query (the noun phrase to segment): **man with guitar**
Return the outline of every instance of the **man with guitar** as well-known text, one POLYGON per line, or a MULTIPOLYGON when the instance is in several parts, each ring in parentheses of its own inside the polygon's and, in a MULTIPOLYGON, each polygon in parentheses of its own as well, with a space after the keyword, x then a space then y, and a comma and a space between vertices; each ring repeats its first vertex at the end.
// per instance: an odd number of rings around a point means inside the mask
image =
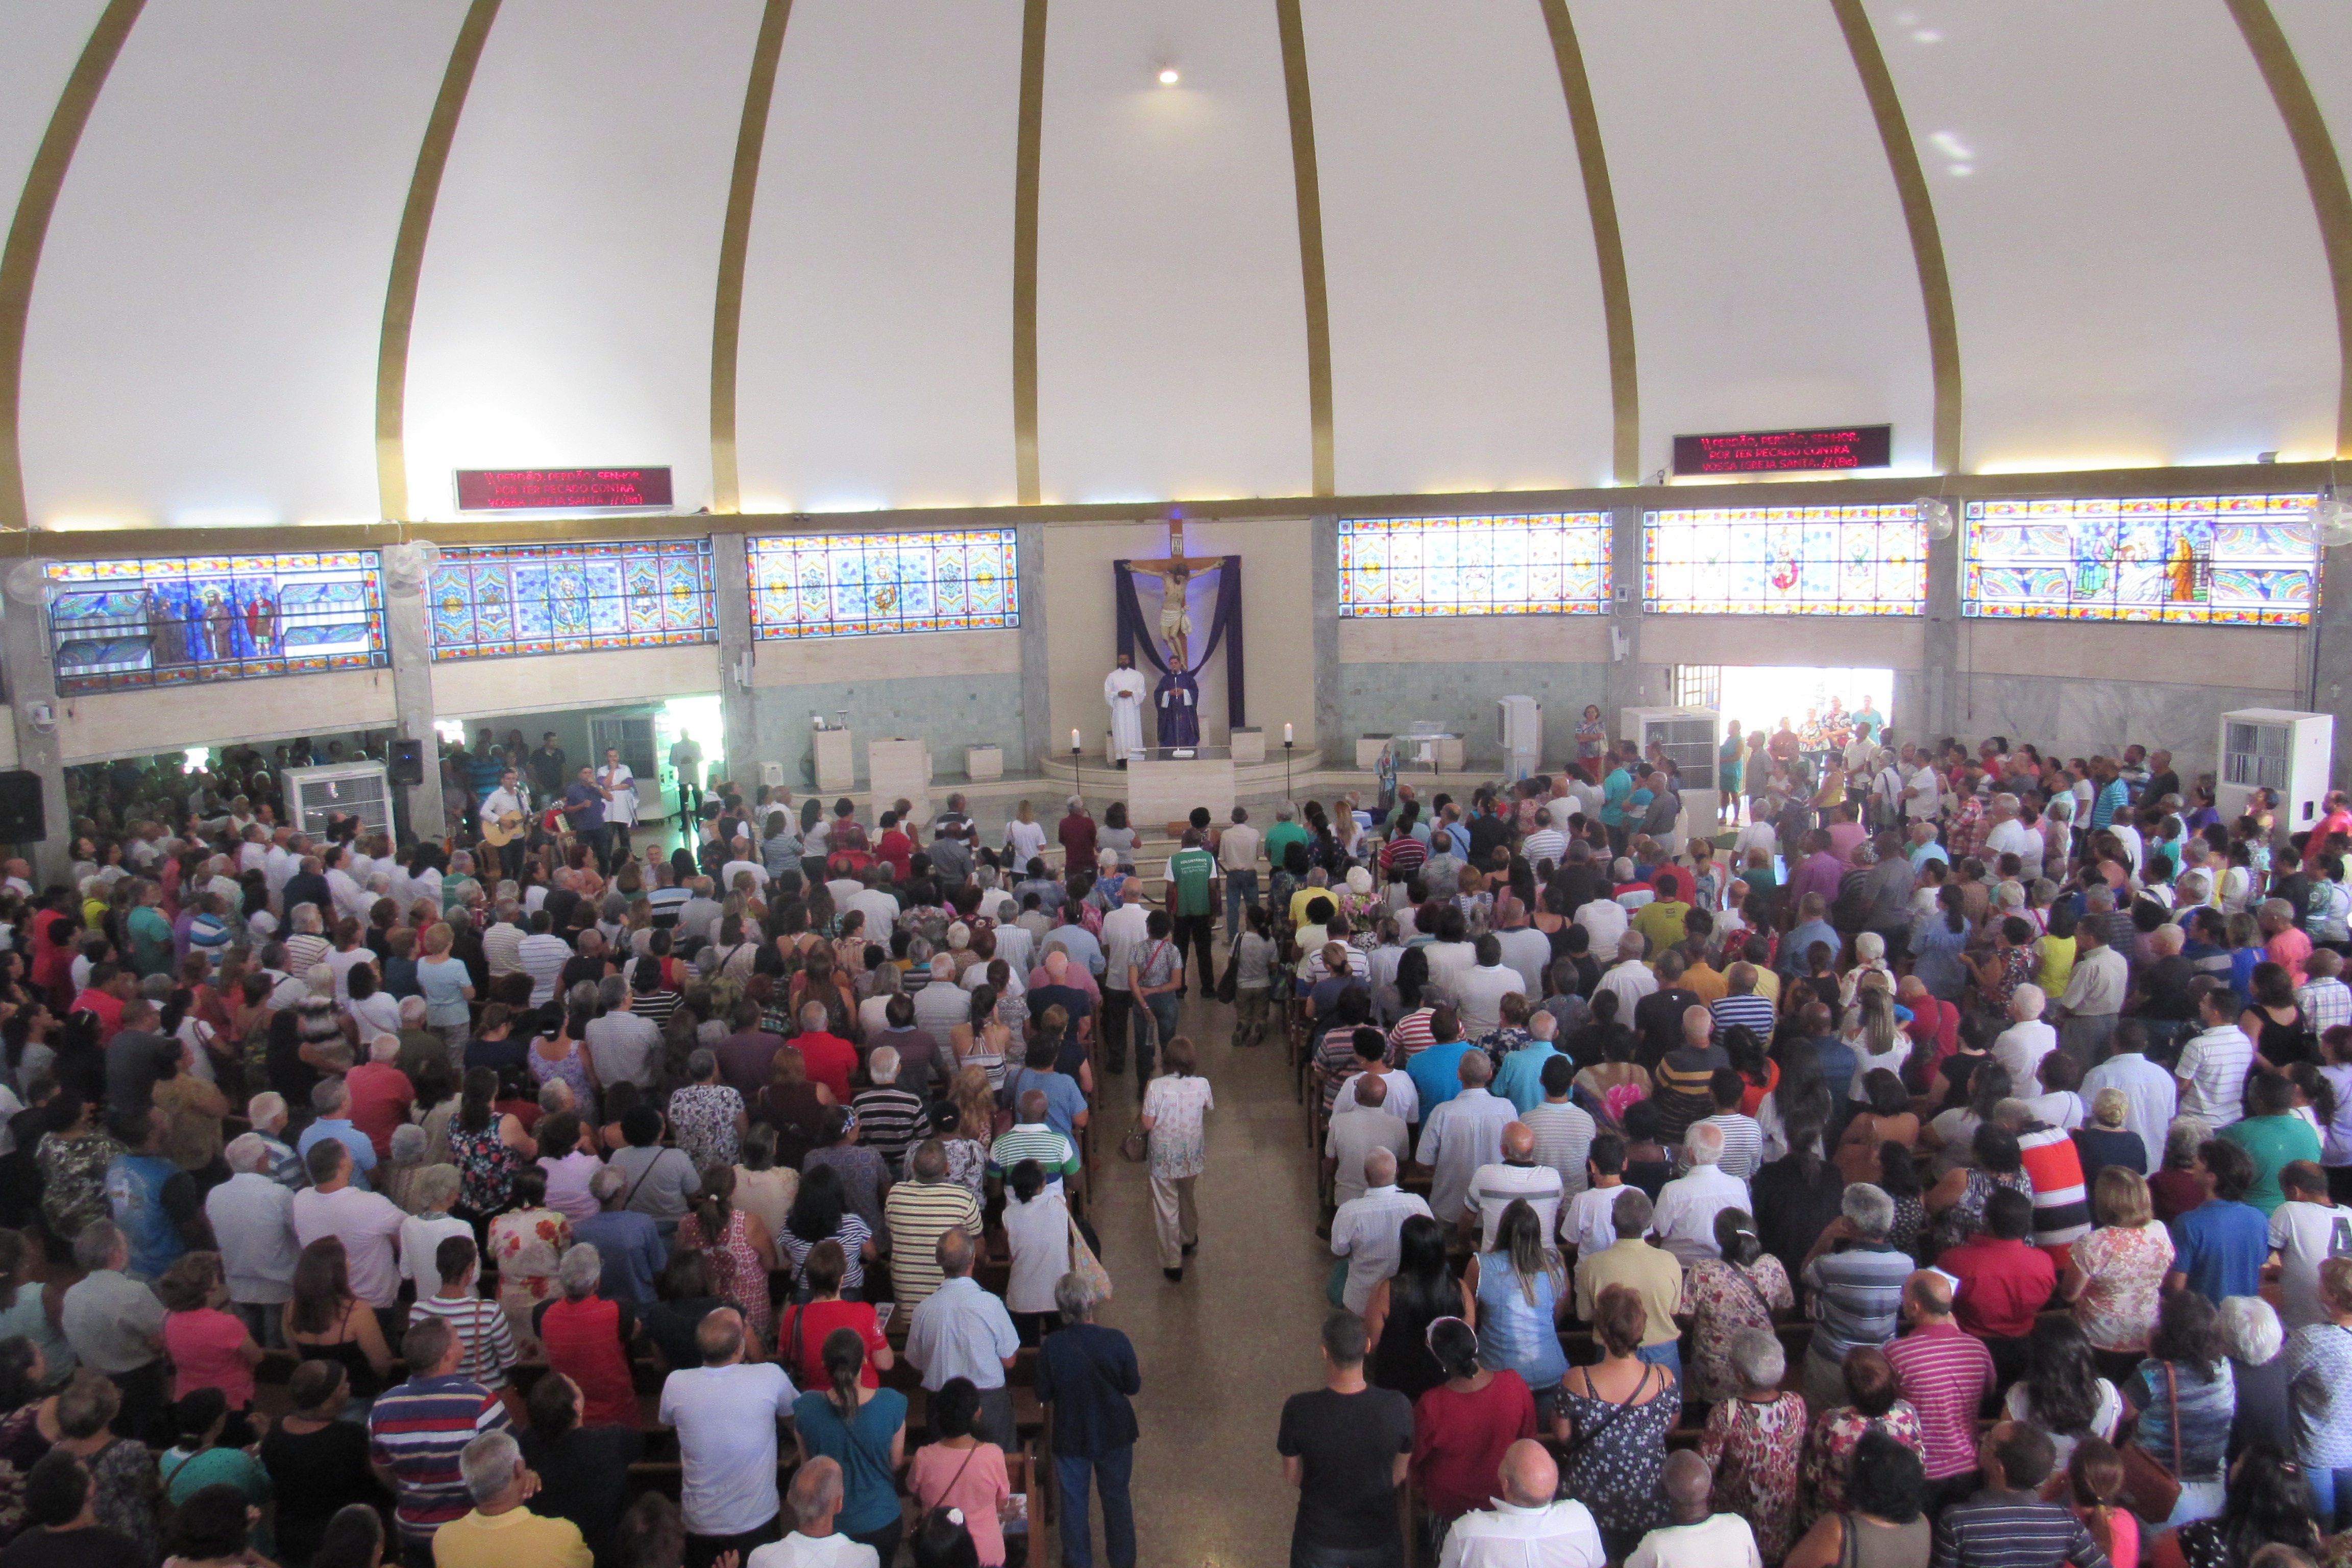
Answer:
POLYGON ((478 811, 483 843, 498 850, 505 878, 519 880, 525 857, 529 813, 519 789, 519 773, 512 766, 503 771, 495 788, 483 799, 478 811))

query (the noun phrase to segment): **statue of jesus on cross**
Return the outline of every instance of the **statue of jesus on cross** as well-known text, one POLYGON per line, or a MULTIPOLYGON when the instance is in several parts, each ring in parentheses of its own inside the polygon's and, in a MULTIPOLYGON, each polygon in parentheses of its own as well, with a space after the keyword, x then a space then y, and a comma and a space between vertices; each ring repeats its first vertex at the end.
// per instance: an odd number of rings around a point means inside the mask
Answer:
POLYGON ((1186 603, 1190 581, 1195 572, 1213 572, 1223 564, 1221 557, 1187 557, 1185 552, 1181 514, 1171 517, 1169 553, 1164 559, 1130 561, 1129 567, 1136 575, 1155 577, 1162 583, 1163 597, 1160 619, 1160 631, 1168 651, 1167 667, 1171 673, 1190 674, 1189 638, 1194 627, 1186 603))

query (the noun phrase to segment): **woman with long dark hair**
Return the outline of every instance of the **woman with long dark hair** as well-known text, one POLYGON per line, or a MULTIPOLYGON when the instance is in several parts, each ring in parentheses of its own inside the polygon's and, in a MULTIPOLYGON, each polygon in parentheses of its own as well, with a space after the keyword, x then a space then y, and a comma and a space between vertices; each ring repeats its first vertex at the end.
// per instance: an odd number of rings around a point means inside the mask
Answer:
POLYGON ((1819 1050, 1811 1038, 1799 1032, 1783 1040, 1776 1049, 1780 1077, 1754 1111, 1763 1136, 1761 1162, 1769 1163, 1790 1153, 1789 1127, 1801 1121, 1819 1128, 1830 1124, 1833 1100, 1820 1062, 1819 1050))
POLYGON ((1433 1218, 1418 1214, 1407 1218, 1400 1228, 1398 1272, 1380 1283, 1366 1305, 1365 1323, 1372 1347, 1367 1375, 1374 1384, 1400 1392, 1414 1402, 1446 1375, 1426 1344, 1429 1326, 1442 1317, 1460 1317, 1475 1328, 1477 1307, 1471 1287, 1453 1275, 1447 1259, 1444 1233, 1433 1218))
POLYGON ((393 1355, 373 1309, 355 1296, 349 1283, 347 1255, 342 1241, 330 1235, 310 1242, 299 1255, 292 1283, 293 1297, 286 1310, 284 1327, 289 1344, 304 1359, 331 1361, 342 1367, 348 1378, 352 1405, 345 1409, 345 1418, 363 1422, 393 1364, 393 1355))
POLYGON ((787 1265, 797 1273, 803 1272, 810 1251, 827 1239, 839 1243, 846 1263, 840 1288, 843 1300, 857 1299, 864 1286, 864 1264, 879 1257, 871 1230, 851 1206, 837 1168, 821 1164, 804 1173, 789 1217, 773 1241, 787 1265))
POLYGON ((2046 1317, 2038 1320, 2028 1342, 2025 1374, 2006 1392, 2004 1408, 2012 1420, 2031 1422, 2049 1433, 2056 1451, 2055 1468, 2064 1469, 2077 1443, 2088 1436, 2113 1441, 2123 1413, 2122 1400, 2113 1383, 2098 1375, 2082 1329, 2072 1318, 2046 1317))
POLYGON ((2154 1542, 2148 1557, 2155 1568, 2245 1568, 2264 1547, 2280 1544, 2313 1561, 2321 1555, 2320 1531, 2312 1517, 2304 1468, 2273 1445, 2261 1442, 2243 1450, 2229 1471, 2223 1501, 2217 1514, 2190 1523, 2154 1542))
POLYGON ((1569 1278, 1560 1254, 1552 1247, 1531 1205, 1516 1198, 1504 1210, 1496 1225, 1493 1249, 1473 1258, 1463 1282, 1479 1303, 1477 1329, 1481 1363, 1515 1370, 1533 1394, 1538 1420, 1549 1419, 1567 1364, 1558 1329, 1570 1305, 1569 1278))
POLYGON ((897 1389, 868 1386, 863 1378, 866 1345, 856 1331, 842 1327, 824 1338, 822 1353, 826 1386, 803 1392, 794 1402, 795 1436, 801 1464, 817 1457, 830 1458, 841 1466, 844 1495, 835 1528, 852 1540, 872 1548, 884 1563, 895 1562, 902 1524, 895 1476, 904 1458, 908 1402, 897 1389))
POLYGON ((2235 1407, 2235 1383, 2213 1305, 2200 1292, 2187 1288, 2164 1298, 2146 1359, 2121 1389, 2126 1406, 2138 1415, 2133 1441, 2180 1484, 2179 1500, 2165 1523, 2185 1524, 2220 1513, 2225 1501, 2224 1463, 2235 1407), (2176 1444, 2181 1462, 2174 1471, 2176 1444))
POLYGON ((1916 917, 1908 940, 1913 973, 1937 999, 1957 1003, 1963 998, 1969 976, 1964 954, 1970 929, 1963 910, 1967 894, 1958 884, 1948 884, 1937 893, 1937 912, 1916 917))

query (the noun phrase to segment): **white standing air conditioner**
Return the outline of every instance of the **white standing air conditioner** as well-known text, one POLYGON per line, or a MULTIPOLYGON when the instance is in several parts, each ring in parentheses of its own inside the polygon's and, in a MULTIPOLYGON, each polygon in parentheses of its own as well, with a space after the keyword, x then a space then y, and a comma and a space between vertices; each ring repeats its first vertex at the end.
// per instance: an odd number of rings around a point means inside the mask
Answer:
POLYGON ((2232 822, 2247 813, 2255 789, 2270 789, 2278 796, 2273 829, 2278 838, 2311 827, 2320 817, 2329 786, 2334 722, 2331 715, 2283 710, 2258 709, 2224 712, 2220 719, 2220 759, 2214 803, 2223 822, 2232 822))
POLYGON ((1497 741, 1504 753, 1506 782, 1517 783, 1532 775, 1539 770, 1542 743, 1542 706, 1532 698, 1522 694, 1496 699, 1497 741))
POLYGON ((1665 708, 1631 708, 1621 710, 1620 734, 1637 742, 1645 760, 1651 757, 1653 742, 1676 766, 1685 811, 1679 829, 1685 833, 1712 834, 1717 819, 1718 801, 1716 748, 1723 726, 1718 712, 1696 707, 1665 708))
POLYGON ((281 776, 294 826, 305 836, 318 837, 327 834, 331 817, 354 817, 361 823, 362 836, 394 833, 390 787, 385 765, 379 762, 289 769, 281 776))

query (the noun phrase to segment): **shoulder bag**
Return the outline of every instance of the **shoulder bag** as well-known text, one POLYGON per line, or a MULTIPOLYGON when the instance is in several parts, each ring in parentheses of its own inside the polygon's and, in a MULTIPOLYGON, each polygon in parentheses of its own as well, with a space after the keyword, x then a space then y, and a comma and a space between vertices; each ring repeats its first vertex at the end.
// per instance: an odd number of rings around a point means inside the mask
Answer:
POLYGON ((2158 1525, 2168 1519, 2177 1507, 2182 1488, 2179 1476, 2182 1461, 2176 1368, 2168 1362, 2163 1367, 2170 1406, 2172 1468, 2168 1473, 2161 1462, 2147 1452, 2136 1436, 2120 1450, 2125 1477, 2121 1498, 2142 1519, 2158 1525))
POLYGON ((1631 1406, 1634 1399, 1645 1390, 1651 1368, 1645 1365, 1642 1378, 1625 1398, 1615 1403, 1605 1416, 1589 1432, 1580 1433, 1561 1455, 1563 1465, 1573 1458, 1588 1444, 1596 1439, 1612 1426, 1631 1406))
POLYGON ((1069 1245, 1069 1271, 1078 1277, 1087 1289, 1092 1300, 1098 1302, 1111 1300, 1113 1289, 1111 1278, 1081 1233, 1076 1218, 1066 1214, 1069 1245))

